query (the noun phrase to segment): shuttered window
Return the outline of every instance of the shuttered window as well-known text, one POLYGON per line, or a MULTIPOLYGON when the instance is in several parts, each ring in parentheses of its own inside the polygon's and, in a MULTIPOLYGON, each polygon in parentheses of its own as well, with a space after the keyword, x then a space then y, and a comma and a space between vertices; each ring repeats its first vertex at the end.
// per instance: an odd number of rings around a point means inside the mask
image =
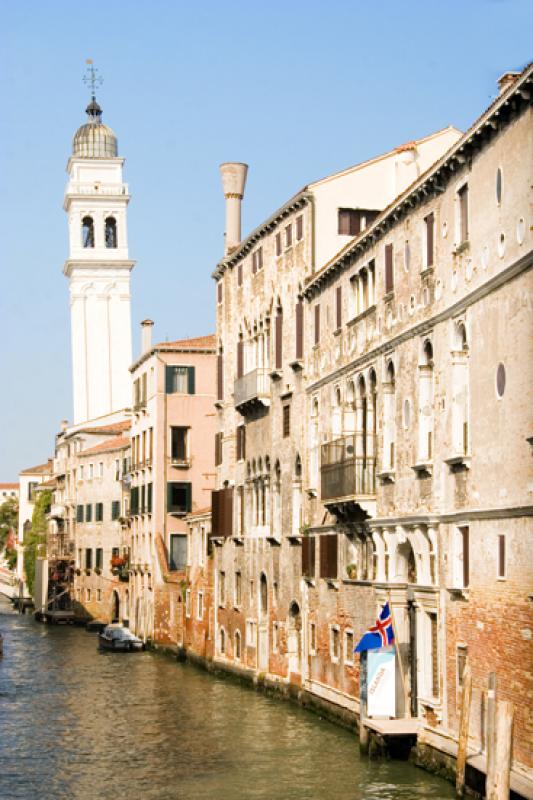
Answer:
POLYGON ((171 570, 177 570, 181 571, 185 570, 187 563, 187 536, 180 534, 170 534, 170 541, 169 566, 171 570))
POLYGON ((166 394, 178 393, 185 394, 195 394, 195 368, 191 366, 173 366, 168 365, 166 368, 166 394))
POLYGON ((95 568, 100 569, 102 569, 103 563, 103 548, 96 548, 95 553, 95 568))
POLYGON ((424 220, 425 224, 425 233, 426 245, 425 264, 426 268, 433 266, 434 262, 434 214, 430 213, 424 220))
POLYGON ((237 282, 239 287, 242 286, 243 280, 243 270, 242 263, 239 263, 237 269, 237 282))
POLYGON ((169 513, 184 514, 192 511, 192 487, 191 483, 179 482, 169 482, 167 485, 167 510, 169 513))
POLYGON ((146 486, 146 507, 147 513, 152 513, 153 493, 153 484, 149 482, 146 486))
POLYGON ((468 200, 468 184, 466 184, 458 191, 459 207, 460 237, 460 244, 469 240, 469 223, 468 200))
POLYGON ((111 518, 112 520, 116 520, 119 518, 120 514, 120 501, 112 501, 111 506, 111 518))
POLYGON ((282 249, 282 242, 281 233, 277 233, 275 239, 275 244, 276 254, 277 256, 281 255, 282 249))
POLYGON ((285 229, 285 242, 286 248, 288 248, 292 246, 292 226, 290 223, 285 229))
POLYGON ((393 255, 393 244, 389 244, 385 246, 385 293, 387 294, 393 291, 394 287, 393 255))
POLYGON ((131 513, 133 515, 137 515, 139 510, 139 491, 138 487, 131 487, 130 505, 131 513))
POLYGON ((283 431, 283 437, 285 438, 290 436, 290 405, 283 405, 283 425, 282 423, 283 431))
POLYGON ((92 520, 92 504, 87 504, 85 508, 85 521, 87 522, 91 522, 92 520))
POLYGON ((84 520, 84 506, 82 505, 77 505, 76 512, 76 522, 83 522, 84 520))
POLYGON ((342 287, 338 286, 336 289, 336 328, 340 329, 342 325, 342 287))
POLYGON ((171 462, 185 462, 187 459, 187 448, 188 428, 179 426, 171 426, 171 462))
POLYGON ((361 213, 359 210, 351 209, 339 209, 338 214, 338 233, 341 235, 349 235, 354 236, 360 233, 361 229, 361 213))
POLYGON ((297 217, 296 222, 296 237, 297 241, 300 241, 303 237, 303 215, 301 215, 297 217))
POLYGON ((98 522, 102 522, 103 520, 103 503, 96 503, 95 508, 95 521, 98 522))
POLYGON ((246 429, 244 425, 237 426, 236 435, 236 454, 237 460, 244 460, 246 456, 246 429))
POLYGON ((242 378, 244 370, 244 344, 242 340, 237 341, 237 378, 242 378))
POLYGON ((211 535, 215 537, 231 537, 233 534, 233 487, 226 487, 226 488, 212 492, 212 528, 211 535))
POLYGON ((320 577, 333 579, 337 578, 337 564, 338 538, 336 534, 328 534, 319 537, 320 547, 320 577))
POLYGON ((506 546, 505 535, 500 534, 498 537, 498 578, 506 578, 506 546))
POLYGON ((282 369, 283 333, 283 315, 281 310, 278 310, 275 320, 275 335, 276 339, 275 344, 275 363, 276 369, 282 369))
POLYGON ((222 402, 223 398, 223 356, 220 352, 217 357, 217 400, 222 402))
POLYGON ((215 466, 219 466, 222 462, 222 439, 223 435, 222 432, 217 432, 215 435, 215 466))
POLYGON ((315 554, 316 548, 315 543, 316 541, 314 536, 305 535, 302 539, 302 575, 310 579, 314 579, 315 575, 315 554))
POLYGON ((303 357, 303 303, 300 299, 296 305, 296 360, 301 360, 303 357))
POLYGON ((315 345, 319 343, 320 339, 320 304, 316 304, 314 310, 314 341, 315 345))

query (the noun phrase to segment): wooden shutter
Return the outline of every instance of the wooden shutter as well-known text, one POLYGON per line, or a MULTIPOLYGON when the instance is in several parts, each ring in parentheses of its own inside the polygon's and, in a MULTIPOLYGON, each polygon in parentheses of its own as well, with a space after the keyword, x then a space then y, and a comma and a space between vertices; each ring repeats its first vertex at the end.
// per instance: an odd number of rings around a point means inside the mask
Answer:
POLYGON ((195 367, 188 367, 188 394, 195 394, 195 367))
POLYGON ((468 241, 469 234, 468 225, 468 184, 466 184, 459 190, 460 210, 461 232, 461 242, 468 241))
POLYGON ((463 544, 463 587, 466 588, 469 586, 469 528, 466 526, 461 529, 463 544))
POLYGON ((359 234, 361 229, 361 212, 357 210, 351 210, 348 212, 349 216, 349 231, 350 235, 355 236, 359 234))
POLYGON ((342 325, 342 287, 338 286, 336 289, 336 325, 337 329, 340 329, 342 325))
POLYGON ((348 211, 343 209, 339 209, 338 214, 338 231, 339 235, 345 235, 349 234, 349 215, 348 211))
POLYGON ((311 579, 315 577, 315 537, 307 535, 302 537, 302 575, 311 579))
POLYGON ((505 577, 505 535, 499 535, 499 543, 498 566, 498 577, 505 577))
POLYGON ((338 538, 336 534, 320 536, 320 577, 333 579, 337 578, 337 542, 338 538))
POLYGON ((222 462, 222 433, 218 431, 215 435, 215 466, 219 466, 222 462))
POLYGON ((255 274, 256 274, 257 270, 257 252, 254 252, 252 255, 252 273, 255 274))
POLYGON ((222 283, 220 280, 217 285, 217 299, 218 303, 221 303, 222 301, 222 283))
POLYGON ((394 285, 393 262, 393 245, 389 244, 385 246, 385 293, 387 294, 393 291, 394 285))
POLYGON ((223 530, 222 535, 230 538, 233 534, 233 487, 228 487, 223 490, 223 530))
POLYGON ((276 338, 275 347, 275 363, 276 369, 282 369, 282 347, 283 325, 283 315, 281 310, 279 310, 276 316, 275 325, 275 334, 276 338))
POLYGON ((217 400, 223 400, 223 355, 224 354, 220 353, 217 358, 217 400))
POLYGON ((211 527, 211 536, 220 536, 220 491, 215 490, 211 492, 211 512, 212 516, 211 527))
MULTIPOLYGON (((166 366, 165 371, 165 381, 166 393, 174 393, 174 380, 175 368, 172 366, 166 366)), ((137 390, 138 393, 138 387, 137 390)))
POLYGON ((434 214, 430 213, 425 219, 426 225, 426 266, 429 267, 433 266, 434 260, 434 214))
POLYGON ((296 237, 299 242, 303 237, 303 215, 301 215, 297 217, 296 222, 296 237))
POLYGON ((237 378, 242 378, 243 376, 244 361, 243 357, 244 353, 244 344, 242 340, 237 341, 237 378))
POLYGON ((188 483, 184 484, 186 492, 185 507, 186 512, 189 513, 192 511, 192 483, 188 483))
POLYGON ((320 339, 320 305, 316 303, 314 311, 315 326, 314 331, 314 341, 315 345, 319 343, 320 339))
POLYGON ((282 253, 282 248, 281 233, 277 233, 275 238, 276 246, 276 255, 278 256, 282 253))
POLYGON ((303 303, 300 299, 296 305, 296 360, 301 360, 303 357, 303 303))
POLYGON ((243 272, 242 263, 238 263, 237 274, 237 278, 238 286, 242 286, 243 280, 243 272))

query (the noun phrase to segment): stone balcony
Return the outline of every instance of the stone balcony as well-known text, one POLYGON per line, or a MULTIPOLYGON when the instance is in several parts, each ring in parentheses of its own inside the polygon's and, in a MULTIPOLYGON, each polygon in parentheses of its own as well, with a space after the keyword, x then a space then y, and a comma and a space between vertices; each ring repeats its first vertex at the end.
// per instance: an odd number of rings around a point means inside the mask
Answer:
POLYGON ((263 368, 257 368, 235 380, 234 389, 234 404, 236 409, 243 415, 257 409, 269 407, 271 401, 270 378, 268 370, 263 368))
POLYGON ((348 518, 358 513, 356 506, 367 515, 374 515, 376 502, 376 459, 364 452, 362 439, 356 433, 323 444, 321 448, 321 498, 323 503, 339 517, 348 518))

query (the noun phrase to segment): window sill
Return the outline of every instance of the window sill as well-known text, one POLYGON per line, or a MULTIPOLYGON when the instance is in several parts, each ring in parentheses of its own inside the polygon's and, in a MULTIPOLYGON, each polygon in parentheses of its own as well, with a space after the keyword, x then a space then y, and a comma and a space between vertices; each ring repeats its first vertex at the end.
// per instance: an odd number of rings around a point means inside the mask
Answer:
POLYGON ((394 298, 394 290, 391 290, 385 294, 383 300, 384 298, 384 302, 391 302, 394 298))
POLYGON ((467 470, 470 469, 470 465, 471 457, 465 454, 457 454, 459 455, 451 456, 443 461, 450 467, 451 471, 467 470))
POLYGON ((454 247, 453 251, 453 255, 459 255, 469 250, 470 248, 470 244, 469 240, 465 240, 454 247))
POLYGON ((296 545, 300 545, 302 541, 302 535, 298 534, 289 534, 287 537, 289 543, 296 545))
POLYGON ((336 337, 340 336, 342 332, 342 327, 338 327, 333 333, 333 336, 336 337))
POLYGON ((325 583, 327 584, 329 588, 334 589, 338 591, 340 587, 342 581, 337 578, 324 578, 325 583))
POLYGON ((281 538, 282 537, 271 534, 270 534, 266 536, 266 540, 272 545, 276 545, 277 546, 281 545, 281 538))
POLYGON ((277 381, 281 380, 282 376, 282 371, 280 367, 280 369, 276 368, 269 373, 269 377, 274 381, 277 381))
POLYGON ((417 477, 430 476, 433 474, 433 462, 430 460, 426 461, 420 461, 410 467, 417 475, 417 477))
POLYGON ((389 470, 382 470, 381 472, 377 473, 376 477, 384 483, 395 483, 395 472, 394 468, 389 470))
POLYGON ((430 266, 425 268, 420 274, 420 279, 425 280, 431 277, 434 273, 434 266, 432 265, 430 266))
POLYGON ((369 316, 376 311, 376 304, 373 304, 347 322, 347 327, 351 327, 355 325, 360 321, 369 316))
POLYGON ((447 587, 447 591, 456 599, 460 599, 467 600, 469 599, 469 592, 468 588, 460 587, 447 587))
POLYGON ((191 466, 191 461, 189 460, 183 460, 171 459, 171 466, 178 469, 189 469, 191 466))
POLYGON ((290 367, 294 372, 303 370, 303 360, 301 359, 297 359, 295 360, 289 364, 290 367))

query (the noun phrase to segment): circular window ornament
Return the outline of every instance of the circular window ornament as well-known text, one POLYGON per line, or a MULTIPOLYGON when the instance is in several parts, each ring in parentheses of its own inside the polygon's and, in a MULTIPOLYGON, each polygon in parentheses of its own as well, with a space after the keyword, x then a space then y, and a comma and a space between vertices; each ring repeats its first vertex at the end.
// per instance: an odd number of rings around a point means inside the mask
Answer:
POLYGON ((498 254, 500 258, 504 258, 503 257, 505 253, 505 237, 504 233, 501 233, 499 238, 498 247, 498 254))
POLYGON ((497 368, 496 377, 496 389, 498 398, 502 398, 504 394, 505 390, 506 382, 506 374, 505 367, 503 363, 499 363, 497 368))
POLYGON ((525 237, 526 227, 524 218, 520 217, 517 223, 516 231, 516 235, 519 246, 523 244, 525 237))
POLYGON ((409 399, 405 399, 404 404, 403 412, 404 420, 404 426, 407 430, 410 424, 411 411, 409 399))
POLYGON ((496 194, 497 204, 501 206, 502 196, 502 172, 501 168, 498 168, 496 176, 496 194))

